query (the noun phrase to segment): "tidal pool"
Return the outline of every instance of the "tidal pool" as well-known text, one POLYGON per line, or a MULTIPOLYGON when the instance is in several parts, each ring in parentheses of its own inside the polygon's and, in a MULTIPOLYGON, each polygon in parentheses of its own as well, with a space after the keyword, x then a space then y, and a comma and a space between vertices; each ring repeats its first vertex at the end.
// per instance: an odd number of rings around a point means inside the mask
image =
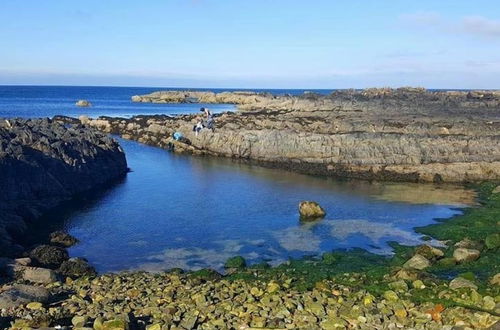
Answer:
POLYGON ((82 242, 70 249, 70 255, 87 258, 100 272, 130 270, 160 271, 175 267, 193 270, 208 267, 221 270, 226 259, 236 255, 244 256, 250 264, 265 261, 274 264, 306 255, 316 255, 335 249, 363 248, 378 254, 392 254, 387 241, 395 241, 405 244, 419 244, 423 240, 412 228, 433 223, 436 218, 447 218, 461 212, 456 208, 474 204, 474 193, 459 186, 444 186, 347 181, 304 175, 233 162, 229 160, 175 155, 164 150, 121 139, 131 171, 123 181, 94 197, 74 203, 77 207, 67 207, 52 213, 40 232, 64 228, 82 242), (303 200, 318 201, 327 211, 326 219, 313 223, 300 223, 298 213, 298 203, 303 200))

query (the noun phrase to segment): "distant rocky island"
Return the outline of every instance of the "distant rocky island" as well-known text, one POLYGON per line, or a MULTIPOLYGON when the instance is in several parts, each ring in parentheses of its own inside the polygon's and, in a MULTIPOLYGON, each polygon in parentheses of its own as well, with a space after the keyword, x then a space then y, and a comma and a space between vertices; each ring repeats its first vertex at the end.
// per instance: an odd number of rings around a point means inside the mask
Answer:
POLYGON ((192 154, 228 157, 306 173, 375 180, 423 182, 470 182, 500 178, 500 121, 498 113, 500 106, 500 91, 430 91, 420 88, 375 88, 362 90, 339 90, 326 95, 307 93, 297 96, 247 92, 231 92, 161 91, 146 95, 132 97, 133 102, 175 103, 182 102, 229 103, 238 105, 238 111, 217 115, 215 132, 206 130, 196 137, 192 129, 199 119, 196 115, 171 116, 137 116, 130 119, 117 118, 81 119, 84 124, 131 139, 152 145, 192 154), (182 142, 173 139, 174 132, 180 132, 185 138, 182 142))
POLYGON ((69 127, 48 119, 0 119, 0 257, 18 255, 23 249, 16 240, 28 229, 31 222, 35 221, 46 211, 79 194, 101 186, 123 176, 128 169, 124 153, 115 140, 95 130, 78 126, 69 127))

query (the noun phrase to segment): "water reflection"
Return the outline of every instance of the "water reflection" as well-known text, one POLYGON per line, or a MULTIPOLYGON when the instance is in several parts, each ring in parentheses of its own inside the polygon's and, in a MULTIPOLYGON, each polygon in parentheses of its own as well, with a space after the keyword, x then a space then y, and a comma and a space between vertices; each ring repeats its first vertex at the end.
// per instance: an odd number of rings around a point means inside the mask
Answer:
POLYGON ((473 201, 473 193, 461 187, 424 185, 385 184, 356 181, 344 181, 298 174, 220 159, 181 156, 133 142, 121 140, 129 165, 133 169, 125 181, 103 194, 100 199, 70 211, 53 215, 51 222, 61 224, 82 242, 70 249, 70 255, 86 257, 100 271, 117 271, 131 269, 162 270, 175 267, 194 269, 209 267, 221 270, 226 259, 235 255, 242 255, 251 263, 266 261, 272 264, 307 255, 315 255, 338 248, 363 248, 383 254, 391 253, 386 241, 393 240, 409 244, 419 244, 419 237, 412 228, 434 222, 434 218, 447 218, 460 212, 453 207, 473 201), (316 200, 326 209, 328 217, 318 222, 304 224, 299 221, 297 207, 300 200, 316 200))

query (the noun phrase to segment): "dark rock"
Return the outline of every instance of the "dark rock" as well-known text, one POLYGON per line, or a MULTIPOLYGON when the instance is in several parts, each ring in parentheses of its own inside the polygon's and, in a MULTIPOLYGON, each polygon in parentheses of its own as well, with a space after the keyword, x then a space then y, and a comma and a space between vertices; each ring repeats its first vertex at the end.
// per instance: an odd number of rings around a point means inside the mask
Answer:
POLYGON ((30 256, 34 263, 39 266, 55 269, 59 267, 63 262, 69 259, 69 255, 65 249, 59 247, 46 245, 42 245, 37 247, 30 252, 30 256))
POLYGON ((0 119, 0 256, 16 256, 23 250, 13 237, 23 237, 29 223, 39 218, 43 213, 76 195, 104 185, 125 175, 127 171, 125 155, 116 141, 104 134, 93 129, 78 125, 66 125, 47 119, 0 119))
POLYGON ((88 261, 82 258, 72 258, 63 262, 59 268, 59 272, 63 275, 73 278, 76 278, 84 276, 93 276, 97 275, 95 269, 90 265, 89 265, 88 261))
POLYGON ((71 235, 62 231, 57 231, 50 234, 50 242, 57 245, 64 247, 70 247, 78 243, 77 239, 71 235))

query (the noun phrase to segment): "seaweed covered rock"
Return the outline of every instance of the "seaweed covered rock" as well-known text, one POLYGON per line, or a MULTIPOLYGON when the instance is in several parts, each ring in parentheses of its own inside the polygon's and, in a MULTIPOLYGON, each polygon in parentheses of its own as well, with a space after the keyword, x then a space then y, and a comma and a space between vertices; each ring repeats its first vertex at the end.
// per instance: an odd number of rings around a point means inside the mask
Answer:
POLYGON ((71 258, 71 259, 64 261, 59 268, 59 272, 63 275, 74 278, 85 276, 94 276, 97 274, 94 268, 90 265, 86 259, 80 258, 71 258))
POLYGON ((224 266, 226 268, 243 268, 246 266, 246 262, 244 258, 240 256, 234 256, 236 257, 229 258, 226 262, 224 266))
POLYGON ((58 245, 64 247, 70 247, 78 243, 77 239, 71 235, 62 231, 57 231, 50 234, 50 242, 53 244, 58 245))
POLYGON ((30 257, 36 265, 49 268, 55 269, 59 267, 63 262, 69 259, 68 252, 64 249, 59 247, 47 245, 42 245, 37 247, 30 252, 30 257))
POLYGON ((301 220, 307 221, 320 219, 324 217, 326 213, 322 207, 316 202, 312 201, 302 201, 299 205, 299 212, 301 220))

